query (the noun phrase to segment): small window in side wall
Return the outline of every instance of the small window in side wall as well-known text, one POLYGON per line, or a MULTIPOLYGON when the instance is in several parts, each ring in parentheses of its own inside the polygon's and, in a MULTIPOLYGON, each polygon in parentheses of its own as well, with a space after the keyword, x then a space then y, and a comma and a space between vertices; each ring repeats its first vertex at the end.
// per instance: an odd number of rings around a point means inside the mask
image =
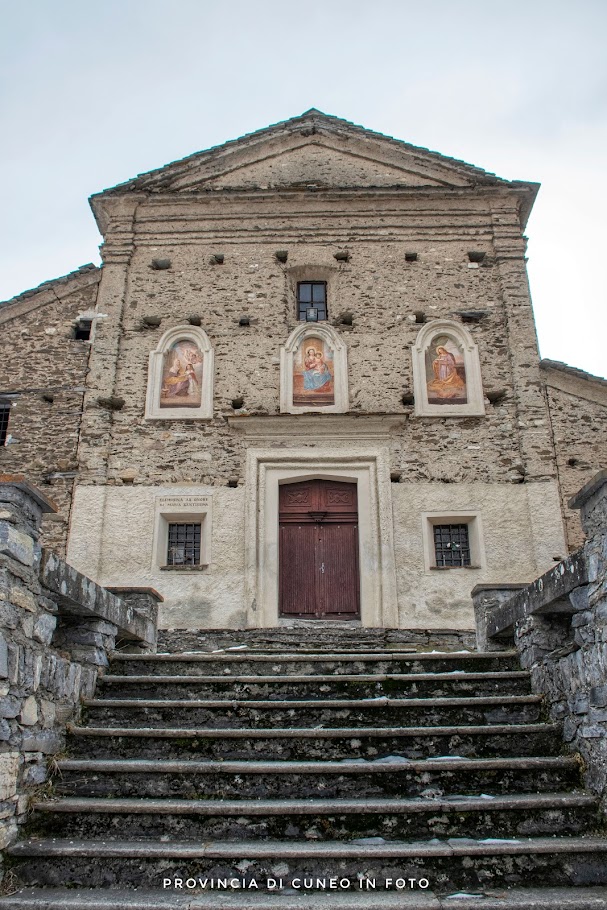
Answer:
POLYGON ((480 512, 468 512, 427 512, 422 514, 423 537, 425 564, 426 571, 468 569, 483 569, 486 565, 480 512))
POLYGON ((437 524, 433 526, 435 561, 436 567, 462 567, 471 565, 471 555, 468 525, 464 523, 458 524, 437 524))
POLYGON ((5 446, 8 436, 8 431, 9 419, 11 407, 10 403, 0 401, 0 446, 5 446))
POLYGON ((201 523, 169 522, 168 527, 168 540, 166 566, 174 566, 201 565, 201 523))
POLYGON ((327 321, 327 284, 323 281, 303 281, 297 283, 297 298, 298 320, 310 322, 327 321))
POLYGON ((91 337, 92 325, 92 320, 90 319, 80 318, 76 323, 74 327, 74 339, 76 340, 89 341, 91 337))

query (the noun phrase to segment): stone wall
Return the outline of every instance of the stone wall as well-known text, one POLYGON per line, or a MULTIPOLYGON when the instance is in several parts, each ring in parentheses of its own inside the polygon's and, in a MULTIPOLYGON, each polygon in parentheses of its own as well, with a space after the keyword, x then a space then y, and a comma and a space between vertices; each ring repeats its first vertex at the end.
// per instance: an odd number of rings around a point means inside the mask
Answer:
POLYGON ((568 544, 571 551, 582 545, 584 537, 578 512, 569 508, 568 503, 571 497, 599 470, 607 465, 607 380, 589 374, 556 362, 544 360, 541 365, 550 415, 568 544))
POLYGON ((534 691, 545 696, 548 709, 553 720, 562 724, 564 740, 584 758, 587 785, 602 796, 607 810, 607 471, 602 470, 568 503, 571 509, 580 509, 582 528, 587 537, 584 547, 530 586, 519 590, 513 595, 507 588, 490 590, 481 588, 473 593, 477 618, 477 640, 479 648, 484 650, 502 647, 513 638, 521 657, 522 666, 530 671, 534 691))
POLYGON ((92 696, 99 670, 108 666, 108 654, 114 649, 117 637, 133 639, 148 648, 154 648, 156 629, 154 606, 141 606, 142 592, 135 592, 132 604, 128 592, 120 599, 82 576, 40 545, 40 527, 42 516, 53 511, 56 506, 22 477, 0 475, 0 848, 15 838, 18 825, 25 821, 29 798, 47 779, 47 760, 63 748, 67 722, 77 717, 81 699, 92 696))
POLYGON ((80 313, 94 311, 100 271, 93 266, 87 266, 62 279, 50 282, 0 305, 0 361, 3 366, 0 382, 0 399, 12 404, 8 430, 12 439, 8 445, 0 448, 0 473, 24 472, 32 482, 48 490, 58 507, 57 513, 48 513, 44 518, 42 542, 65 555, 72 488, 78 473, 77 448, 90 346, 89 342, 74 339, 74 325, 80 313))

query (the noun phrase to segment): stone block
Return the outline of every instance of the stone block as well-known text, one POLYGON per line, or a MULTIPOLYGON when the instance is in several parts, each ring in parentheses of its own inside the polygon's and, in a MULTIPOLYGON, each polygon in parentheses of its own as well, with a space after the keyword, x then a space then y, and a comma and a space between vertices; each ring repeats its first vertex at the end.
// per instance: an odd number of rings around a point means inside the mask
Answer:
POLYGON ((25 752, 42 752, 46 754, 53 754, 59 751, 62 746, 62 736, 55 730, 46 730, 28 734, 24 734, 22 742, 22 750, 25 752))
POLYGON ((590 693, 590 705, 598 707, 607 707, 607 685, 602 685, 591 688, 590 693))
POLYGON ((20 699, 14 696, 8 695, 0 699, 0 716, 8 719, 17 717, 21 710, 22 703, 20 699))
POLYGON ((8 648, 7 642, 4 636, 0 632, 0 678, 4 678, 8 677, 9 673, 8 648))
POLYGON ((22 725, 29 726, 35 725, 38 721, 38 707, 35 696, 31 695, 24 702, 19 716, 19 720, 22 725))
POLYGON ((32 613, 36 613, 38 610, 38 605, 35 597, 27 590, 23 588, 13 587, 9 593, 9 599, 13 604, 26 610, 32 613))
POLYGON ((35 559, 35 547, 33 539, 28 535, 18 530, 6 521, 0 521, 0 553, 8 556, 16 560, 23 565, 28 566, 33 566, 35 559))
POLYGON ((2 752, 0 755, 0 800, 8 800, 16 794, 20 760, 19 752, 2 752))
POLYGON ((38 785, 44 783, 48 776, 48 772, 45 763, 33 763, 24 769, 23 782, 26 786, 38 785))
POLYGON ((50 644, 57 624, 57 617, 47 613, 42 613, 34 624, 33 634, 33 638, 44 644, 50 644))

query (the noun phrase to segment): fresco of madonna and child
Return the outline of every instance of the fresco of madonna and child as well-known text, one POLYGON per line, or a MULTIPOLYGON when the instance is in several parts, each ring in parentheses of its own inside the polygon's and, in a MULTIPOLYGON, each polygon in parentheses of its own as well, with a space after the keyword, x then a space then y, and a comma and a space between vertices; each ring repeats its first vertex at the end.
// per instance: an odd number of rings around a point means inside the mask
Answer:
POLYGON ((334 375, 333 352, 323 340, 313 337, 307 337, 302 340, 294 357, 293 368, 293 405, 301 407, 309 406, 313 407, 334 405, 335 401, 334 390, 334 375))

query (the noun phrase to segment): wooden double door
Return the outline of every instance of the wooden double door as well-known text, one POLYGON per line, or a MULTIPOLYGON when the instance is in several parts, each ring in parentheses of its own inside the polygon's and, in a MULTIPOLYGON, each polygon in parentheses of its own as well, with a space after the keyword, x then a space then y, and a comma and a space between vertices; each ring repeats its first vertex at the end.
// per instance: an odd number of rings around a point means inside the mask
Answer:
POLYGON ((360 596, 357 488, 355 483, 321 480, 311 480, 279 486, 279 592, 280 616, 313 619, 356 619, 360 617, 360 596))

